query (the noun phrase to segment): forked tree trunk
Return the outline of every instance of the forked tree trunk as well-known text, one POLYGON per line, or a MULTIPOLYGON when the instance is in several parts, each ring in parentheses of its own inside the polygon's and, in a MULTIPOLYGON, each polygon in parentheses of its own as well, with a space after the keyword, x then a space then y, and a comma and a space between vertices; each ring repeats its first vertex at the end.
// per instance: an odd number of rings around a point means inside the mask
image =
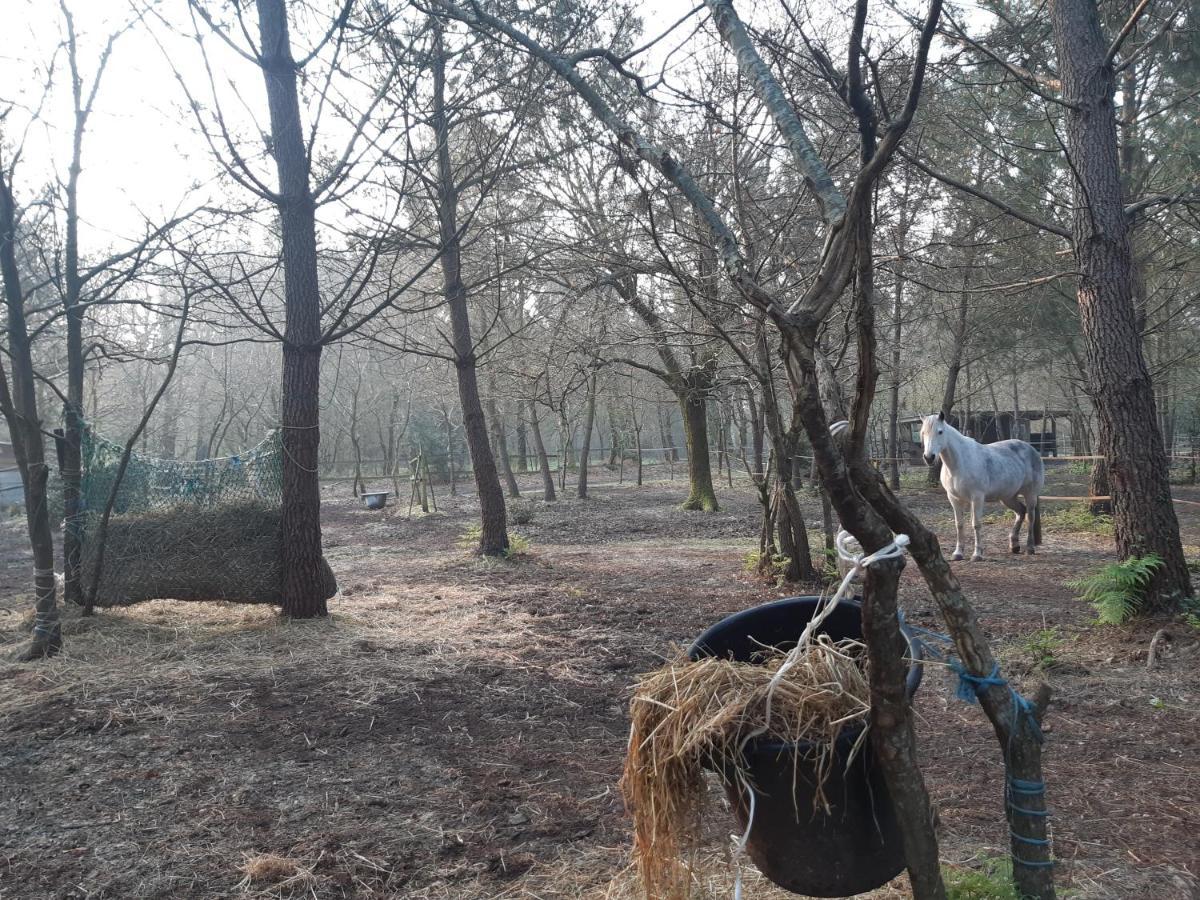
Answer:
POLYGON ((520 499, 520 490, 514 475, 508 450, 505 424, 500 414, 498 405, 494 398, 489 397, 487 408, 491 424, 493 444, 493 453, 499 461, 500 470, 503 475, 507 488, 508 496, 513 499, 520 499))
POLYGON ((529 399, 526 404, 529 428, 538 462, 543 484, 543 501, 550 502, 556 500, 556 492, 552 470, 541 432, 536 409, 535 401, 529 399))
POLYGON ((266 87, 272 134, 271 150, 277 168, 285 301, 281 414, 283 453, 282 494, 283 613, 296 619, 327 615, 327 599, 336 592, 336 584, 322 552, 318 471, 319 431, 319 382, 322 345, 320 301, 315 230, 315 205, 309 182, 309 164, 299 110, 296 64, 292 57, 285 0, 256 0, 261 40, 260 60, 266 87))
POLYGON ((457 221, 458 192, 450 156, 451 135, 445 108, 445 77, 446 57, 441 25, 434 23, 435 45, 433 60, 433 126, 437 143, 438 193, 438 216, 442 252, 440 258, 444 282, 444 293, 450 313, 455 364, 465 434, 480 503, 481 519, 480 552, 485 555, 503 555, 508 551, 507 518, 504 496, 488 436, 487 426, 478 388, 476 358, 470 324, 466 289, 462 279, 461 262, 461 241, 457 221))
POLYGON ((1104 456, 1113 504, 1114 532, 1118 551, 1123 558, 1156 554, 1165 562, 1153 575, 1146 591, 1145 612, 1173 611, 1192 590, 1170 489, 1168 465, 1156 410, 1153 383, 1146 362, 1134 303, 1135 273, 1129 223, 1124 207, 1114 105, 1115 74, 1112 63, 1105 63, 1108 45, 1101 28, 1097 6, 1090 0, 1053 0, 1051 17, 1064 99, 1071 104, 1065 112, 1076 198, 1071 230, 1079 276, 1077 300, 1099 426, 1100 453, 1104 456))

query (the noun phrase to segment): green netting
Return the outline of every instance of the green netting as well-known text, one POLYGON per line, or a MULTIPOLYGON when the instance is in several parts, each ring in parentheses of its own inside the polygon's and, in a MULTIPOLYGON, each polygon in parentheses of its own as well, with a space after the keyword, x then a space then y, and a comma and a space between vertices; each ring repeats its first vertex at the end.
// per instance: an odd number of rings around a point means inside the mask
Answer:
MULTIPOLYGON (((257 446, 234 456, 192 462, 158 459, 133 454, 118 489, 108 525, 96 604, 102 606, 124 605, 150 599, 215 600, 279 604, 281 597, 281 521, 282 441, 277 431, 257 446)), ((81 525, 83 530, 82 574, 87 592, 95 578, 99 526, 125 449, 85 428, 82 447, 81 525)))

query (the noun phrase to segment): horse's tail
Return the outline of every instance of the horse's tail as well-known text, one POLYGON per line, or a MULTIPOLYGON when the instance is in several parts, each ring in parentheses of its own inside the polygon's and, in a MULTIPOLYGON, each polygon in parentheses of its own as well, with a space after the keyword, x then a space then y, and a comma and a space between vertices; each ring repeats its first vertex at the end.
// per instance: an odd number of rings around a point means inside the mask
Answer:
POLYGON ((1032 515, 1032 524, 1034 544, 1037 546, 1042 544, 1042 528, 1041 517, 1040 500, 1034 504, 1032 515))

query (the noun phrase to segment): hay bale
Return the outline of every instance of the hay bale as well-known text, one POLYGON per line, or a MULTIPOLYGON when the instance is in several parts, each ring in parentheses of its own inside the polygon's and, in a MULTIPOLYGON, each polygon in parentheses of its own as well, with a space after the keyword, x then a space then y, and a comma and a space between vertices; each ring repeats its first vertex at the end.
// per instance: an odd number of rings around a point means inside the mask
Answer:
MULTIPOLYGON (((210 506, 182 505, 169 509, 113 515, 109 521, 103 568, 96 604, 103 607, 120 606, 156 599, 282 604, 282 528, 280 508, 259 502, 247 501, 210 506)), ((89 590, 95 567, 96 541, 85 540, 83 559, 84 588, 89 590)), ((330 596, 336 592, 336 583, 326 564, 330 596)))

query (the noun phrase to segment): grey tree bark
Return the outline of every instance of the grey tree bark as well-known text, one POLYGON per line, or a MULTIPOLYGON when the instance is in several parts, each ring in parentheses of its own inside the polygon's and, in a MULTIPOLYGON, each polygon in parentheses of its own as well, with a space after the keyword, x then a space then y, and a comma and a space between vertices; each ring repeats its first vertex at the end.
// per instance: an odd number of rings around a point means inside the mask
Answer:
POLYGON ((318 471, 320 428, 319 393, 322 345, 320 288, 318 283, 315 225, 316 204, 310 187, 310 166, 300 117, 296 63, 292 55, 285 0, 256 0, 260 34, 260 64, 265 82, 271 126, 271 150, 278 176, 277 210, 280 222, 284 275, 285 317, 281 387, 281 422, 284 451, 282 486, 283 558, 283 612, 292 618, 309 618, 327 615, 327 600, 337 591, 336 582, 323 556, 318 471))
POLYGON ((1147 586, 1145 612, 1175 611, 1192 590, 1171 495, 1167 460, 1158 418, 1153 383, 1144 355, 1137 311, 1134 303, 1136 274, 1129 223, 1124 207, 1114 99, 1116 73, 1095 5, 1088 0, 1053 0, 1051 18, 1066 109, 1066 132, 1075 196, 1071 230, 1079 278, 1077 299, 1099 428, 1099 443, 1113 500, 1114 532, 1118 551, 1123 558, 1154 553, 1164 561, 1147 586))

